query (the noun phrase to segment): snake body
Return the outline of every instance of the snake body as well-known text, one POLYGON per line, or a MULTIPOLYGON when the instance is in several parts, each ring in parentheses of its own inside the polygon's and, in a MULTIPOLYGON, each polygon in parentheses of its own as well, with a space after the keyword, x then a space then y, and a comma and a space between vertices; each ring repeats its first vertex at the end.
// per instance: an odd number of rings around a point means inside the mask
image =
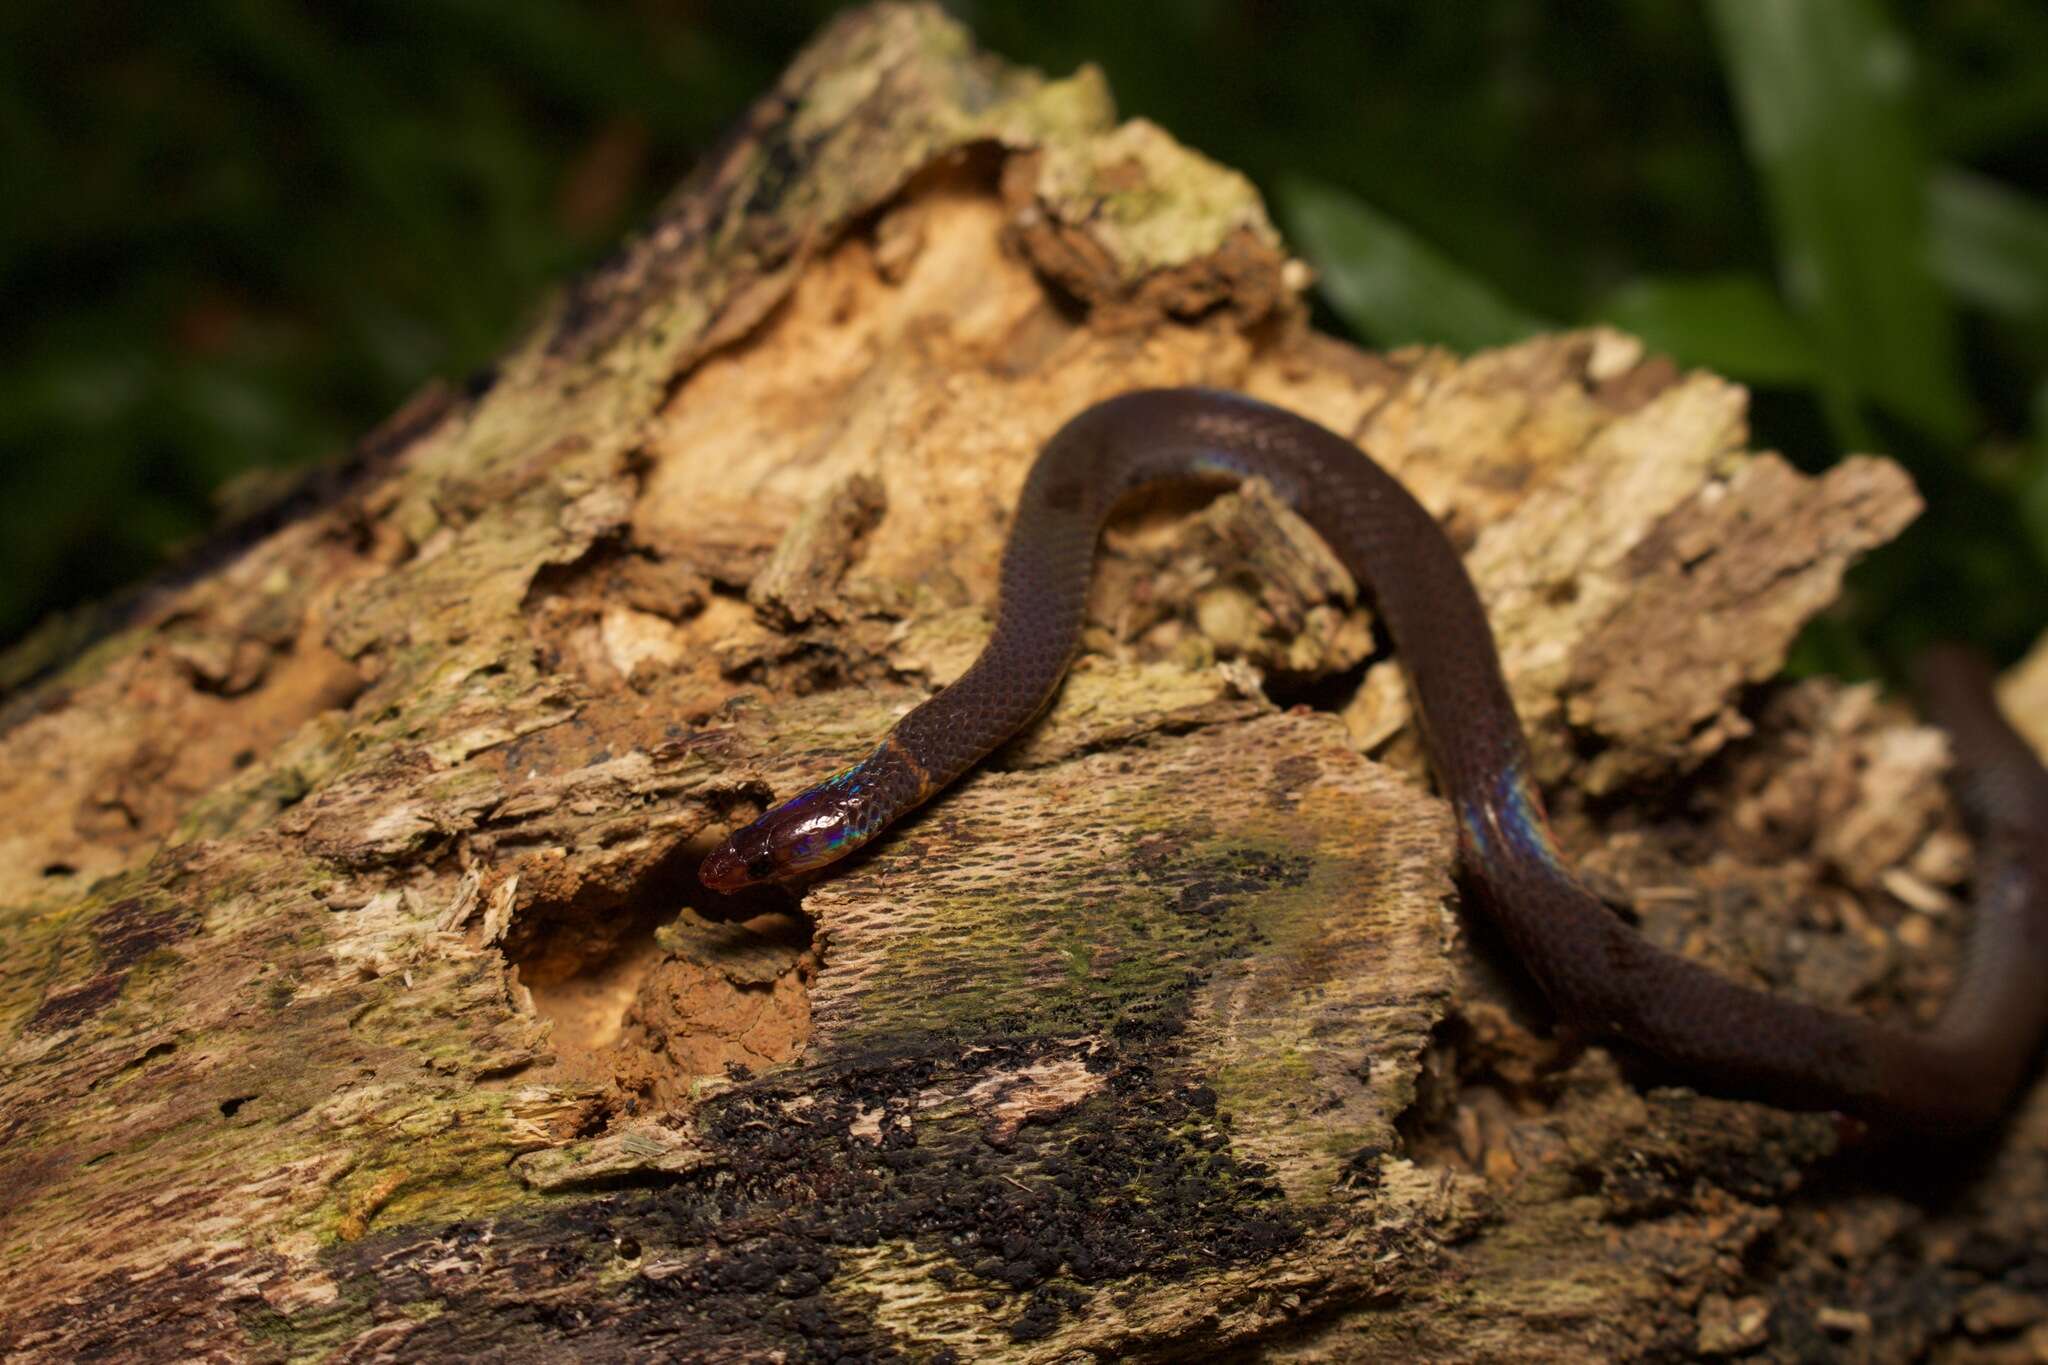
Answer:
POLYGON ((1574 1035, 1621 1044, 1660 1062, 1703 1090, 1795 1108, 1841 1111, 1890 1128, 1945 1135, 1983 1127, 2009 1103, 2048 1025, 2048 771, 1991 702, 1988 668, 1958 653, 1936 655, 1927 673, 1928 704, 1956 745, 1961 798, 1981 834, 1973 933, 1952 999, 1932 1027, 1912 1032, 1750 988, 1650 943, 1576 880, 1551 833, 1485 613, 1457 552, 1434 519, 1401 484, 1347 440, 1298 415, 1240 395, 1198 388, 1130 392, 1083 410, 1049 441, 1026 480, 1002 561, 997 622, 986 648, 964 675, 905 716, 869 756, 738 830, 702 864, 701 880, 718 891, 801 877, 850 852, 955 780, 1044 709, 1076 651, 1099 533, 1117 501, 1141 486, 1168 480, 1263 477, 1327 542, 1374 599, 1409 678, 1427 752, 1458 820, 1460 873, 1574 1035))

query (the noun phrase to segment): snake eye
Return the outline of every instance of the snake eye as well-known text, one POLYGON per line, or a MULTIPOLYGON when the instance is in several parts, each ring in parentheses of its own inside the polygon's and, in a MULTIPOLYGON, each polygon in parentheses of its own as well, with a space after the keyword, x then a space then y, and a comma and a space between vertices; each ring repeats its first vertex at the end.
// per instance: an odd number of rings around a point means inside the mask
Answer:
POLYGON ((768 880, 773 874, 775 869, 773 858, 765 854, 754 857, 746 865, 747 876, 755 880, 768 880))

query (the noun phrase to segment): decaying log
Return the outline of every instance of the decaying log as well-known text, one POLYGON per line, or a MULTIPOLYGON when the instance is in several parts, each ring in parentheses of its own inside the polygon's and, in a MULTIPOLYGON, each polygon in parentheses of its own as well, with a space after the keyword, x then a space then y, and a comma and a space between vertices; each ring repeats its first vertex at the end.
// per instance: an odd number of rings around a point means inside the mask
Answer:
MULTIPOLYGON (((1456 903, 1448 817, 1426 787, 1402 686, 1345 571, 1265 490, 1151 502, 1113 527, 1093 595, 1088 655, 1045 720, 914 822, 803 896, 725 905, 695 886, 694 863, 730 824, 863 750, 903 709, 959 673, 985 636, 1006 512, 1038 444, 1087 402, 1140 384, 1244 388, 1350 433, 1406 481, 1469 551, 1567 846, 1652 935, 1750 981, 1906 1021, 1930 1014, 1950 980, 1970 847, 1942 788, 1943 742, 1868 686, 1770 683, 1794 634, 1918 505, 1896 466, 1859 457, 1815 478, 1746 447, 1744 391, 1598 330, 1461 359, 1428 349, 1370 356, 1307 330, 1305 284, 1248 183, 1141 121, 1118 123, 1097 72, 1052 80, 981 55, 935 8, 884 4, 833 23, 631 247, 564 296, 484 387, 423 396, 326 501, 137 601, 124 628, 7 701, 0 743, 0 1351, 14 1357, 905 1359, 1176 1357, 1240 1346, 1287 1359, 1681 1356, 2048 1359, 2048 1086, 1985 1148, 1904 1163, 1844 1149, 1828 1119, 1699 1098, 1549 1041, 1543 1005, 1456 903)), ((2024 723, 2048 733, 2048 652, 2008 689, 2024 723)))

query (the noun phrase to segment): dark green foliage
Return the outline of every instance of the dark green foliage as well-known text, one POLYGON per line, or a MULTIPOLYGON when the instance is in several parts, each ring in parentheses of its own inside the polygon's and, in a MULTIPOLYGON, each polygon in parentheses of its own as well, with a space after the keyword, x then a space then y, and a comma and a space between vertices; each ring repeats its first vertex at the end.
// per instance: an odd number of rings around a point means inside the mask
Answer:
MULTIPOLYGON (((1669 5, 1603 0, 1563 8, 1484 0, 1458 5, 958 0, 950 6, 995 51, 1059 73, 1090 60, 1106 67, 1122 106, 1261 180, 1291 236, 1322 270, 1332 321, 1373 345, 1427 338, 1466 347, 1603 318, 1757 387, 1756 438, 1818 468, 1848 448, 1880 448, 1905 460, 1935 504, 1921 527, 1862 572, 1849 602, 1808 638, 1805 663, 1870 668, 1938 629, 2018 649, 2048 624, 2048 70, 2048 10, 2010 0, 1669 5)), ((108 593, 213 520, 213 492, 236 474, 336 454, 430 375, 455 380, 491 359, 544 291, 609 249, 840 4, 387 0, 313 8, 260 1, 22 0, 0 9, 0 153, 10 187, 0 237, 0 641, 48 611, 108 593)))

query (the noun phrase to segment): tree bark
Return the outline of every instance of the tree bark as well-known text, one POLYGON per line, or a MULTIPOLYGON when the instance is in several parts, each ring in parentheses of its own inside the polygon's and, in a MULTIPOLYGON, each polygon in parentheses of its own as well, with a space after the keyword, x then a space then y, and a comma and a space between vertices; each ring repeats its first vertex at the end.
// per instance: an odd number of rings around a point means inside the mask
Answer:
MULTIPOLYGON (((1461 359, 1425 349, 1369 356, 1306 327, 1305 283, 1246 180, 1113 110, 1098 72, 1053 81, 979 54, 936 8, 882 4, 835 21, 621 256, 568 290, 483 387, 422 395, 310 507, 134 600, 121 629, 9 700, 0 737, 1 1353, 34 1357, 909 1359, 1180 1358, 1239 1347, 1282 1359, 1667 1357, 2048 1359, 2048 1086, 1982 1149, 1907 1162, 1845 1147, 1829 1119, 1704 1099, 1551 1042, 1542 1003, 1456 904, 1449 818, 1428 791, 1401 682, 1341 566, 1264 490, 1149 503, 1113 527, 1091 600, 1090 651, 1043 722, 899 832, 804 895, 729 906, 695 886, 694 864, 730 824, 865 750, 907 706, 961 672, 984 638, 1008 507, 1039 444, 1086 403, 1138 385, 1200 383, 1248 390, 1351 434, 1414 489, 1468 551, 1567 847, 1655 938, 1774 988, 1907 1021, 1930 1015, 1950 980, 1970 848, 1944 791, 1941 740, 1868 686, 1768 682, 1855 555, 1897 533, 1918 503, 1895 465, 1857 457, 1816 478, 1746 448, 1744 391, 1596 329, 1461 359)), ((2023 724, 2048 733, 2048 652, 2007 693, 2023 724)))

